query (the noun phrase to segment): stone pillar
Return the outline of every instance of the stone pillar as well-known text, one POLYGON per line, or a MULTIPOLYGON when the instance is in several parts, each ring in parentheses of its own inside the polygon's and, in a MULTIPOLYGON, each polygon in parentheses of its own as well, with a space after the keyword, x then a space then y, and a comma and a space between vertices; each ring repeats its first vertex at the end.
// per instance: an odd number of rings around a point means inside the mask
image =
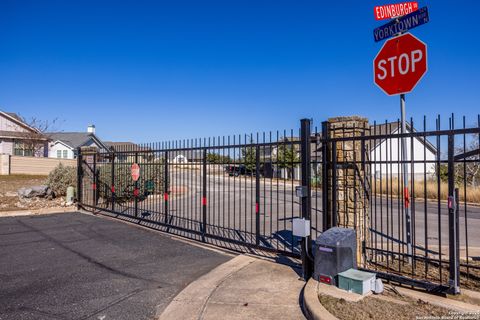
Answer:
POLYGON ((0 154, 0 175, 9 175, 10 173, 10 155, 6 154, 0 154))
MULTIPOLYGON (((369 145, 367 140, 362 145, 362 140, 348 140, 336 141, 336 154, 330 156, 336 158, 337 165, 336 174, 336 214, 337 225, 340 227, 355 228, 357 236, 357 263, 361 264, 364 260, 362 253, 363 246, 368 244, 370 223, 369 214, 369 199, 370 193, 368 189, 368 166, 362 164, 362 159, 369 159, 369 145)), ((369 128, 368 119, 357 116, 351 116, 347 117, 338 117, 328 119, 328 130, 330 138, 342 138, 355 137, 365 135, 369 135, 369 128)), ((334 181, 330 181, 329 183, 333 192, 334 181)), ((332 171, 328 175, 332 180, 332 171)), ((334 208, 331 202, 330 208, 334 208)))

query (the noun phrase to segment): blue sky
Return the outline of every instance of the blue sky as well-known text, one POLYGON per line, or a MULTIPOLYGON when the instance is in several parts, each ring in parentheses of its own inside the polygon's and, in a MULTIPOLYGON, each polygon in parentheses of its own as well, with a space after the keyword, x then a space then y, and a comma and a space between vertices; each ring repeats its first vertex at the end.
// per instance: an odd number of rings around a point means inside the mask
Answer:
MULTIPOLYGON (((94 123, 100 137, 106 140, 146 142, 298 128, 301 117, 313 118, 316 125, 328 117, 354 114, 368 117, 372 121, 396 120, 399 116, 399 98, 387 96, 373 84, 372 61, 382 44, 373 42, 373 29, 383 23, 374 19, 373 7, 390 1, 141 1, 29 1, 1 0, 0 8, 0 109, 47 120, 58 118, 62 120, 61 129, 65 131, 84 131, 89 123, 94 123)), ((446 118, 453 111, 457 116, 466 115, 468 124, 473 124, 480 109, 480 26, 477 22, 480 1, 419 1, 420 7, 429 6, 430 22, 411 31, 428 45, 429 71, 413 92, 406 97, 408 115, 419 121, 426 115, 432 120, 437 113, 446 118)))

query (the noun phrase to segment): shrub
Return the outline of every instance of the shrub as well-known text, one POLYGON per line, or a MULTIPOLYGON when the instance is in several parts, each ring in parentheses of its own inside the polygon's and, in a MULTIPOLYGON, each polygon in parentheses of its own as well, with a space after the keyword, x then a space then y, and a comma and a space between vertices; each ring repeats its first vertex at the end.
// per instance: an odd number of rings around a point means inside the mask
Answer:
MULTIPOLYGON (((148 164, 140 164, 140 177, 137 183, 139 194, 138 199, 143 200, 150 194, 163 194, 164 190, 164 167, 155 162, 151 162, 148 164)), ((114 171, 115 179, 114 188, 115 186, 115 200, 120 203, 123 202, 132 201, 134 197, 135 182, 131 178, 131 163, 115 163, 114 171)), ((98 187, 99 197, 108 200, 112 197, 111 186, 112 179, 111 178, 111 163, 97 168, 98 180, 98 187)))
POLYGON ((62 196, 66 195, 66 191, 69 186, 75 187, 77 179, 77 168, 69 166, 65 166, 60 163, 54 170, 50 172, 46 183, 49 188, 54 192, 55 196, 62 196))

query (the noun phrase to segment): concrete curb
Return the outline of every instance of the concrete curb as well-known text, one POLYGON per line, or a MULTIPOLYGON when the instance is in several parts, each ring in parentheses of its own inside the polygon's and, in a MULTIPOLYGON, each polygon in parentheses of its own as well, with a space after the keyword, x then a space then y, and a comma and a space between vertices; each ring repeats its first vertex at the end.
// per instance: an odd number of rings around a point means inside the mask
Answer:
POLYGON ((193 282, 178 294, 161 314, 157 314, 155 319, 164 320, 200 319, 206 305, 210 297, 220 285, 224 281, 241 269, 256 261, 257 259, 243 255, 239 255, 214 269, 205 275, 193 282))
POLYGON ((329 312, 320 302, 318 297, 318 293, 317 289, 319 282, 311 278, 310 278, 304 288, 303 301, 304 306, 308 317, 313 320, 339 320, 329 312))
POLYGON ((31 215, 39 215, 48 214, 61 213, 76 212, 77 210, 75 206, 70 206, 68 207, 56 207, 39 209, 29 210, 7 211, 0 211, 0 217, 26 216, 31 215))

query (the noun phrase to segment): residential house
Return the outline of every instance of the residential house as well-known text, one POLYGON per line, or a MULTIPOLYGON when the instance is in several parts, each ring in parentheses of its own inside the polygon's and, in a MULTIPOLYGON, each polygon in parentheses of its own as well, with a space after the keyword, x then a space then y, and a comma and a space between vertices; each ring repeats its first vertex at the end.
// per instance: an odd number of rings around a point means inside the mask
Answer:
POLYGON ((8 112, 0 111, 0 153, 17 156, 25 156, 48 157, 48 137, 34 127, 29 125, 24 121, 17 114, 8 112))
MULTIPOLYGON (((387 135, 392 137, 386 138, 374 139, 370 140, 370 161, 372 162, 371 169, 375 178, 380 179, 389 176, 395 177, 400 175, 402 171, 401 160, 401 139, 394 136, 401 132, 401 127, 399 122, 392 122, 370 127, 370 135, 379 136, 383 136, 387 135)), ((406 139, 406 156, 409 161, 414 160, 413 168, 409 162, 407 165, 408 172, 412 175, 412 169, 414 175, 421 179, 425 176, 428 178, 434 175, 436 171, 435 161, 437 158, 437 150, 435 146, 422 136, 406 139)), ((411 125, 407 123, 406 128, 406 133, 412 133, 411 125)), ((412 131, 415 132, 415 127, 412 131)))
POLYGON ((50 142, 49 145, 49 157, 54 158, 75 159, 77 155, 77 148, 82 147, 95 147, 101 150, 106 151, 109 147, 97 137, 95 133, 95 125, 90 125, 87 130, 87 132, 63 132, 49 133, 50 142))
POLYGON ((141 161, 147 159, 152 160, 156 155, 152 152, 147 152, 152 150, 152 148, 146 146, 142 146, 138 144, 131 142, 119 142, 107 141, 103 143, 106 145, 106 150, 111 151, 115 151, 115 158, 117 162, 130 162, 141 161))

